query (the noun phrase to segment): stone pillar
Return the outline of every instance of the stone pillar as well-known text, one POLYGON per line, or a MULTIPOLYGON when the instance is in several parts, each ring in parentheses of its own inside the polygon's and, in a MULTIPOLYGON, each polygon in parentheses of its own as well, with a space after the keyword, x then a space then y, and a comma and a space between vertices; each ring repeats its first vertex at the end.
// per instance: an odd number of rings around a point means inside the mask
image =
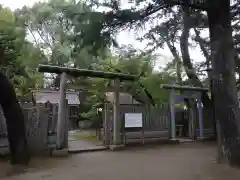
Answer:
POLYGON ((199 136, 200 140, 202 138, 204 138, 204 127, 203 116, 202 105, 201 100, 201 96, 200 94, 197 100, 198 113, 199 125, 199 136))
POLYGON ((174 139, 172 140, 176 139, 176 131, 175 116, 175 94, 174 89, 171 89, 170 94, 170 105, 171 121, 171 139, 174 139))
POLYGON ((60 82, 60 95, 59 102, 58 113, 57 130, 57 141, 56 148, 60 150, 66 148, 64 144, 65 127, 66 115, 66 75, 67 77, 66 73, 62 73, 61 75, 60 82))

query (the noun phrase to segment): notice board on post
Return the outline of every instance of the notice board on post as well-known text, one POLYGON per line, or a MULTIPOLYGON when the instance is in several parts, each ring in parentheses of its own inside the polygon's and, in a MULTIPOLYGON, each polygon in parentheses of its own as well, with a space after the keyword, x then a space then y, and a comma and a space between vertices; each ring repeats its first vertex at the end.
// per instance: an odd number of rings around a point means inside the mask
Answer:
POLYGON ((125 113, 125 129, 142 129, 143 126, 142 113, 125 113))

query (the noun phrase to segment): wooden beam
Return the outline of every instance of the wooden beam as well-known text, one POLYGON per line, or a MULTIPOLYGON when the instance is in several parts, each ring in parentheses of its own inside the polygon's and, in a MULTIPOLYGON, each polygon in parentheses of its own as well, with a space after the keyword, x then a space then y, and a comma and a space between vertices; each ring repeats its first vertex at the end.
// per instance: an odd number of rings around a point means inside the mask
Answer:
POLYGON ((166 89, 182 90, 185 91, 183 90, 188 91, 204 92, 206 92, 210 91, 206 88, 197 87, 185 86, 176 85, 166 84, 161 84, 160 87, 166 89))
POLYGON ((120 73, 107 72, 90 70, 84 69, 71 68, 56 66, 46 65, 42 65, 40 64, 38 68, 39 73, 40 72, 53 73, 57 74, 61 74, 64 72, 69 75, 75 77, 93 77, 111 79, 118 79, 123 80, 134 81, 138 79, 138 77, 136 76, 120 73))

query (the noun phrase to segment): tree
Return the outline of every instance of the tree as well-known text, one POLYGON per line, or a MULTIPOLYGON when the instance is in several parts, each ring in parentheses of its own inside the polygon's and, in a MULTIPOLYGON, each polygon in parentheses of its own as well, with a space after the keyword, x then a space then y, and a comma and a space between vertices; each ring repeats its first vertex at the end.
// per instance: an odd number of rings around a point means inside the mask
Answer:
MULTIPOLYGON (((224 143, 223 145, 228 153, 227 154, 230 163, 239 165, 240 161, 239 133, 239 116, 236 86, 236 80, 234 74, 235 70, 234 55, 235 55, 231 30, 231 22, 237 15, 239 11, 239 2, 237 2, 230 8, 230 0, 223 0, 187 1, 183 1, 166 0, 162 1, 156 1, 147 3, 144 1, 136 1, 132 8, 128 9, 121 9, 120 4, 115 1, 107 1, 107 3, 102 4, 98 2, 98 5, 102 5, 111 9, 110 11, 104 12, 92 12, 90 16, 85 13, 79 13, 73 12, 72 16, 80 19, 87 16, 89 17, 89 26, 84 26, 81 30, 82 37, 84 42, 98 46, 99 46, 101 39, 104 46, 113 38, 113 34, 123 28, 129 27, 133 28, 137 26, 141 26, 144 22, 153 22, 154 19, 159 19, 166 16, 171 20, 173 15, 183 17, 183 29, 180 39, 181 51, 184 65, 186 68, 187 75, 194 85, 202 86, 201 82, 194 71, 188 51, 188 45, 189 29, 204 26, 204 22, 208 22, 209 25, 211 53, 214 96, 214 105, 216 118, 220 125, 221 133, 223 136, 224 143), (206 20, 206 15, 200 13, 198 12, 207 11, 208 21, 200 21, 196 19, 206 20), (173 9, 177 5, 181 7, 173 9), (91 36, 93 31, 95 36, 91 36)), ((209 101, 209 97, 205 94, 205 99, 209 101)), ((165 32, 161 30, 157 32, 165 32)), ((209 57, 205 60, 209 61, 209 57)), ((167 26, 168 29, 172 27, 167 26)), ((235 40, 237 39, 235 35, 235 40)))
POLYGON ((171 62, 167 63, 166 68, 165 66, 164 71, 166 71, 172 76, 176 77, 177 81, 177 82, 174 83, 182 84, 183 80, 184 72, 184 67, 182 61, 179 61, 179 59, 175 60, 177 59, 173 59, 171 62))
POLYGON ((233 165, 240 165, 240 145, 239 141, 240 131, 240 112, 238 106, 237 90, 236 86, 235 69, 235 61, 234 56, 235 56, 233 43, 231 23, 230 6, 230 1, 218 0, 220 1, 211 1, 209 8, 207 11, 208 15, 211 46, 212 70, 212 74, 214 97, 215 117, 218 122, 220 126, 220 132, 222 136, 223 142, 222 146, 225 148, 229 162, 233 165))
MULTIPOLYGON (((25 135, 25 131, 24 116, 21 108, 16 96, 16 94, 13 86, 6 76, 0 73, 0 82, 1 86, 0 101, 6 120, 7 126, 9 145, 10 143, 11 159, 11 163, 16 164, 25 164, 29 162, 30 157, 28 151, 26 139, 25 135)), ((0 17, 1 21, 6 21, 6 27, 2 29, 1 28, 2 32, 0 36, 0 60, 1 64, 5 64, 10 63, 15 67, 16 59, 19 49, 15 45, 15 40, 12 36, 14 33, 7 34, 9 29, 12 31, 11 27, 13 24, 12 17, 9 22, 6 18, 15 16, 13 15, 6 16, 2 11, 6 12, 6 11, 10 13, 9 10, 3 9, 5 8, 0 8, 0 15, 4 15, 4 17, 0 17)))
POLYGON ((67 21, 63 16, 62 12, 64 7, 66 7, 66 1, 53 0, 45 3, 35 3, 32 8, 25 7, 17 12, 19 18, 25 26, 29 34, 33 39, 34 44, 38 47, 43 51, 44 51, 48 58, 48 63, 59 65, 66 65, 67 62, 70 61, 71 48, 67 37, 71 34, 71 22, 67 21))
POLYGON ((3 58, 0 65, 1 72, 9 78, 13 82, 14 86, 17 91, 18 96, 24 95, 30 88, 34 88, 36 86, 42 86, 43 82, 41 81, 42 77, 40 74, 35 71, 39 63, 43 63, 46 59, 44 55, 39 48, 35 47, 32 43, 26 41, 26 33, 23 23, 22 25, 17 16, 15 17, 13 13, 11 12, 14 18, 14 24, 10 24, 4 28, 0 30, 1 35, 0 37, 2 53, 3 58))
MULTIPOLYGON (((97 54, 92 54, 87 51, 88 47, 80 48, 80 45, 75 43, 75 39, 77 36, 75 30, 75 26, 76 22, 79 26, 84 26, 85 20, 76 21, 75 19, 69 19, 67 14, 73 10, 79 12, 88 12, 92 9, 83 2, 76 3, 75 1, 61 0, 51 0, 47 2, 36 3, 31 7, 24 7, 16 12, 18 14, 19 18, 25 26, 35 46, 39 48, 44 54, 46 58, 46 63, 54 65, 71 67, 87 69, 93 69, 92 65, 96 64, 100 64, 100 60, 99 56, 103 56, 107 49, 101 49, 101 52, 97 54)), ((52 83, 56 86, 58 86, 60 77, 53 75, 54 82, 52 83)))
MULTIPOLYGON (((181 17, 183 13, 182 8, 175 8, 171 6, 167 6, 162 3, 143 3, 146 1, 142 1, 136 4, 136 8, 126 9, 121 9, 118 4, 116 4, 115 5, 113 1, 109 1, 102 6, 106 6, 112 9, 112 11, 104 12, 105 13, 97 12, 91 12, 91 17, 84 13, 71 12, 73 17, 81 19, 88 18, 90 22, 92 22, 90 26, 85 26, 78 28, 83 40, 81 41, 87 44, 94 44, 94 50, 101 46, 101 40, 103 46, 109 45, 108 43, 116 44, 114 38, 113 34, 117 32, 123 28, 136 28, 143 27, 142 23, 143 24, 147 24, 151 26, 149 31, 141 39, 148 39, 150 44, 145 48, 153 47, 148 51, 151 51, 157 48, 162 47, 165 43, 170 50, 175 60, 177 60, 178 70, 179 71, 181 60, 182 59, 188 77, 193 85, 203 87, 201 82, 196 73, 191 61, 188 50, 188 35, 189 30, 185 31, 184 36, 182 34, 182 38, 179 37, 179 33, 185 23, 181 17), (177 49, 176 44, 180 38, 182 46, 181 45, 182 58, 177 49), (89 37, 89 33, 93 28, 96 36, 100 37, 89 37), (164 18, 163 22, 159 23, 155 23, 156 20, 161 18, 164 18), (100 31, 97 34, 96 31, 100 31)), ((199 16, 195 15, 190 18, 190 27, 201 26, 205 26, 200 22, 198 22, 199 16)), ((208 96, 205 92, 202 97, 203 104, 208 108, 211 104, 208 96)), ((180 77, 179 72, 177 77, 180 77)))

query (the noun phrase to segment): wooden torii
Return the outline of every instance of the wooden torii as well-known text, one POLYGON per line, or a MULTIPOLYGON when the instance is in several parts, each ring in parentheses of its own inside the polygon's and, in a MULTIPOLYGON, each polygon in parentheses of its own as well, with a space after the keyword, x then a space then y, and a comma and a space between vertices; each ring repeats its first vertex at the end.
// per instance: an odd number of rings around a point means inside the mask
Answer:
POLYGON ((45 65, 39 65, 38 70, 40 72, 53 73, 61 75, 60 78, 60 95, 58 112, 57 131, 57 149, 61 150, 62 149, 68 148, 68 142, 67 144, 68 139, 67 126, 67 121, 65 109, 66 105, 66 81, 67 75, 69 75, 73 77, 91 77, 104 78, 114 80, 114 84, 115 88, 114 92, 113 123, 113 143, 112 147, 114 148, 118 148, 118 146, 121 146, 121 137, 120 133, 121 126, 119 110, 119 98, 120 80, 131 81, 135 81, 139 78, 136 76, 119 73, 106 72, 89 70, 84 69, 70 68, 57 66, 45 65))

